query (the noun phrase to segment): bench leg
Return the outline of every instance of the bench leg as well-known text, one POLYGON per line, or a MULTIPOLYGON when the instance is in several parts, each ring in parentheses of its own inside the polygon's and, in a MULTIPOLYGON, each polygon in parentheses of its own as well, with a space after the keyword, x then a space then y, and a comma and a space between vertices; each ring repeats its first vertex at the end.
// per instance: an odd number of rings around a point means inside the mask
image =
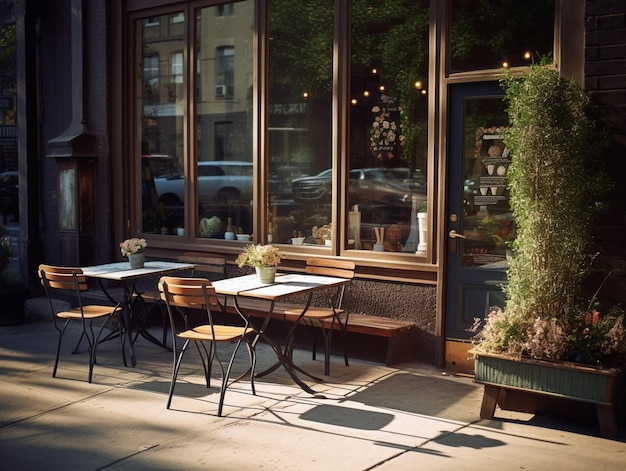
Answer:
POLYGON ((606 438, 614 438, 617 436, 618 432, 617 422, 616 418, 615 409, 612 405, 602 405, 598 404, 596 407, 598 420, 600 428, 601 435, 606 438))
POLYGON ((480 418, 491 420, 494 416, 496 405, 497 405, 499 396, 501 392, 501 388, 495 387, 496 386, 485 385, 484 388, 483 398, 480 413, 480 418))

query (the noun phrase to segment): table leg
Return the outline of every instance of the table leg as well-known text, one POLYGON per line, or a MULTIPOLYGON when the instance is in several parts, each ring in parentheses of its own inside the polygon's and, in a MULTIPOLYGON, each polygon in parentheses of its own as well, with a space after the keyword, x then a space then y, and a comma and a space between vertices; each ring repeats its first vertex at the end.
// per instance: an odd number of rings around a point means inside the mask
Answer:
POLYGON ((132 294, 134 290, 134 285, 129 292, 126 282, 122 282, 123 294, 122 316, 124 324, 124 334, 126 335, 125 342, 130 359, 131 366, 136 367, 136 358, 132 336, 132 294))
MULTIPOLYGON (((127 348, 132 368, 136 366, 136 357, 133 344, 131 323, 130 306, 130 301, 126 284, 122 282, 123 294, 123 299, 121 303, 121 313, 120 320, 122 323, 122 333, 125 337, 123 343, 124 347, 127 348)), ((99 286, 107 298, 112 302, 117 304, 117 302, 106 289, 101 279, 98 279, 99 286)), ((104 340, 111 338, 108 335, 104 340)))
MULTIPOLYGON (((255 326, 251 320, 250 325, 255 331, 257 336, 252 344, 253 348, 261 337, 274 351, 279 361, 271 367, 255 376, 260 377, 270 373, 282 366, 296 384, 306 392, 317 397, 323 398, 326 397, 317 393, 299 378, 291 357, 290 352, 286 347, 284 351, 281 346, 270 338, 266 333, 266 329, 272 317, 274 306, 274 301, 272 301, 267 314, 260 329, 255 326)), ((245 312, 243 312, 239 304, 236 295, 234 301, 235 307, 241 315, 250 320, 250 316, 246 316, 245 312)))
POLYGON ((317 382, 324 382, 321 378, 315 376, 293 363, 293 345, 295 341, 295 330, 299 324, 300 318, 298 321, 294 322, 288 332, 285 342, 285 347, 286 355, 289 359, 293 368, 317 382))
MULTIPOLYGON (((140 293, 133 286, 133 290, 130 294, 131 304, 131 311, 132 309, 132 304, 137 302, 138 299, 141 304, 141 316, 131 314, 131 318, 134 318, 137 329, 137 333, 135 336, 135 341, 138 335, 140 335, 148 341, 169 351, 173 350, 167 346, 166 340, 166 336, 164 335, 163 341, 156 338, 146 329, 144 315, 146 312, 146 302, 142 298, 140 293)), ((161 306, 152 306, 155 308, 161 308, 161 306)))
POLYGON ((129 307, 126 303, 122 308, 123 335, 125 335, 124 344, 127 349, 130 359, 130 363, 132 367, 136 367, 136 357, 133 344, 131 322, 131 318, 129 310, 129 307))

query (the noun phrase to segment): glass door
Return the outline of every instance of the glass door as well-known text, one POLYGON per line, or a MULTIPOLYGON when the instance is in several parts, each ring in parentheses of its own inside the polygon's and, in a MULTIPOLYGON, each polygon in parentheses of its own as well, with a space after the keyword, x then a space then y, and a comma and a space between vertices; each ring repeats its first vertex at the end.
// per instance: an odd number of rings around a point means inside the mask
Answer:
POLYGON ((497 83, 461 85, 451 87, 451 127, 448 152, 450 175, 448 190, 446 286, 446 338, 451 339, 469 339, 473 334, 467 330, 472 326, 475 317, 484 317, 491 305, 503 306, 504 298, 502 287, 506 280, 508 242, 514 237, 514 223, 508 200, 506 177, 510 156, 503 142, 502 132, 508 122, 502 90, 497 83))

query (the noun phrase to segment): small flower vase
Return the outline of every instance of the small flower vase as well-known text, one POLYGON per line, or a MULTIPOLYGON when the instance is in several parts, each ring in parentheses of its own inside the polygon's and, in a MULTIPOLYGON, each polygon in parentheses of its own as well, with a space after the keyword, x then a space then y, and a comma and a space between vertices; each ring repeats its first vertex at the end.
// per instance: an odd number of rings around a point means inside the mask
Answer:
POLYGON ((145 254, 146 253, 142 252, 140 253, 136 253, 128 255, 131 270, 132 269, 142 268, 144 267, 145 259, 145 254))
POLYGON ((275 277, 277 268, 275 267, 267 267, 263 268, 255 267, 256 272, 258 278, 261 283, 272 283, 275 281, 275 277))

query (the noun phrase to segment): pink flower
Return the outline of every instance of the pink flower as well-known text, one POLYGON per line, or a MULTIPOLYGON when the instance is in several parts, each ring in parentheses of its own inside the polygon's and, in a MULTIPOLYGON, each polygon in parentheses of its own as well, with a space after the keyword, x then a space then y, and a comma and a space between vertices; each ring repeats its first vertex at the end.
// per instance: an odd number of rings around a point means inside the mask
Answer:
POLYGON ((598 323, 600 315, 599 311, 595 311, 593 315, 592 324, 594 326, 596 326, 598 323))

